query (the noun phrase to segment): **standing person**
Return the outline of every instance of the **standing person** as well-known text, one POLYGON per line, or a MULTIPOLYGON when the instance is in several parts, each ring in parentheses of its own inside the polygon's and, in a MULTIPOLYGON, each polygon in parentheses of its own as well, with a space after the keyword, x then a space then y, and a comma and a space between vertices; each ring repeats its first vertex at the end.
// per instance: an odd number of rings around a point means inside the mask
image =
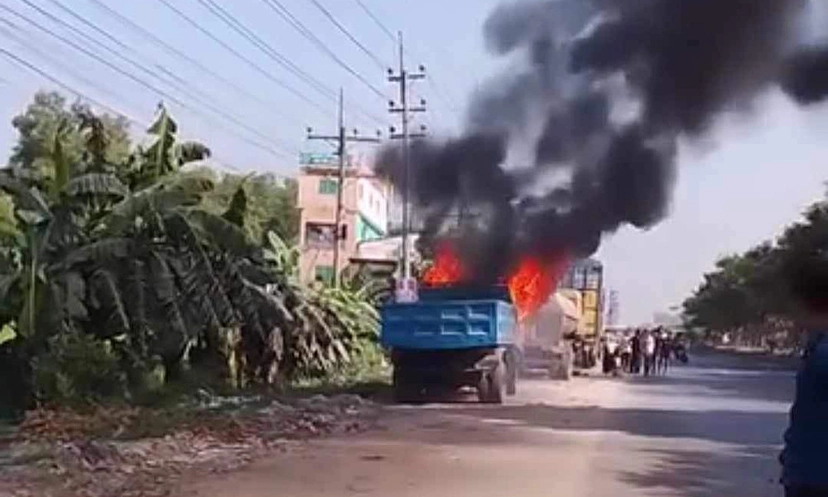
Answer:
POLYGON ((656 339, 653 331, 649 330, 645 332, 643 340, 644 375, 647 376, 654 372, 654 363, 656 348, 656 339))
POLYGON ((658 361, 657 368, 659 370, 659 374, 665 375, 668 371, 673 350, 673 344, 671 338, 663 331, 660 341, 657 354, 658 355, 657 360, 658 361))
POLYGON ((622 340, 620 347, 621 353, 621 365, 622 371, 626 372, 630 372, 631 364, 632 350, 631 341, 630 337, 626 336, 622 336, 621 340, 622 340))
POLYGON ((641 329, 636 329, 631 340, 632 349, 632 353, 631 368, 630 373, 634 374, 638 374, 640 372, 641 362, 641 329))
POLYGON ((812 497, 828 495, 828 459, 826 452, 828 445, 828 347, 828 257, 813 255, 798 263, 790 273, 792 294, 804 311, 802 323, 808 331, 808 341, 797 376, 795 397, 790 413, 789 426, 784 435, 785 446, 780 456, 782 467, 781 483, 785 486, 785 497, 812 497))

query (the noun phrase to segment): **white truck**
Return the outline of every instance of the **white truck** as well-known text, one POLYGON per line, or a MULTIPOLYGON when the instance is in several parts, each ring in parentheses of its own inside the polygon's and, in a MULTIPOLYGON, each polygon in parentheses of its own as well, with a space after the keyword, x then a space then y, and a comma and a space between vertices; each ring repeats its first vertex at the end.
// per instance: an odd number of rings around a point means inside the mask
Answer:
POLYGON ((578 334, 582 319, 582 314, 575 303, 562 292, 556 292, 550 296, 546 304, 539 309, 535 315, 521 323, 523 346, 523 356, 522 365, 524 370, 533 370, 542 369, 548 371, 550 378, 566 380, 570 378, 573 368, 573 351, 571 341, 567 338, 578 334))

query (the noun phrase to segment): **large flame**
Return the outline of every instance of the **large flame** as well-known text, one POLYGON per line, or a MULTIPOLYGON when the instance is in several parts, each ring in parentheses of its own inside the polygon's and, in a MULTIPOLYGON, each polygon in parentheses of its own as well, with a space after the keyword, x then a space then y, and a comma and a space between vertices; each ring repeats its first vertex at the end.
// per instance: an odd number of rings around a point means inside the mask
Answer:
POLYGON ((447 285, 460 282, 464 277, 464 271, 461 262, 457 256, 451 243, 447 242, 442 242, 437 247, 434 260, 433 265, 426 270, 422 278, 423 283, 432 286, 438 286, 447 285))
MULTIPOLYGON (((537 312, 547 301, 550 295, 556 290, 557 284, 567 266, 569 261, 567 257, 562 256, 553 258, 543 259, 536 257, 524 257, 512 274, 505 279, 512 301, 516 308, 518 320, 522 321, 537 312)), ((467 277, 461 261, 450 242, 443 241, 437 245, 433 264, 423 273, 422 282, 429 286, 443 286, 459 283, 467 277)))
POLYGON ((565 257, 559 257, 550 261, 546 261, 533 257, 524 257, 507 281, 511 298, 516 308, 518 320, 522 321, 537 312, 547 301, 550 295, 556 290, 557 284, 566 268, 569 260, 565 257))

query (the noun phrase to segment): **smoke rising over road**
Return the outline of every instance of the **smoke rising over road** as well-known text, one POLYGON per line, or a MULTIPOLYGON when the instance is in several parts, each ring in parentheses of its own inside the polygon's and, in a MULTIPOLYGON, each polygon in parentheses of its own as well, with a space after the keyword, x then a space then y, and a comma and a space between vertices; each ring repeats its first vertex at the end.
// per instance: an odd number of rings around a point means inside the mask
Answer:
MULTIPOLYGON (((722 112, 748 108, 753 100, 768 89, 781 86, 797 103, 811 104, 828 97, 828 46, 800 45, 799 25, 808 8, 809 0, 553 0, 503 5, 493 11, 483 28, 487 48, 495 55, 515 58, 513 66, 471 97, 465 130, 459 137, 411 143, 411 190, 415 211, 424 223, 426 241, 459 219, 459 251, 471 273, 490 280, 508 272, 522 254, 552 259, 563 253, 584 257, 597 249, 603 236, 626 224, 646 229, 667 216, 676 172, 677 140, 702 135, 722 112)), ((404 175, 401 148, 394 146, 382 150, 377 162, 377 171, 402 188, 404 175)))

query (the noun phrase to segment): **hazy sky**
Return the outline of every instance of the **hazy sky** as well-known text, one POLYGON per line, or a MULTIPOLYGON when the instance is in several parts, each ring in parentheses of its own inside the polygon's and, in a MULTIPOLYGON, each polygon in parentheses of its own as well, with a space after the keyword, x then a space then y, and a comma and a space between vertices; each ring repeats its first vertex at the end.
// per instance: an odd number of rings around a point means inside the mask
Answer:
MULTIPOLYGON (((183 135, 209 143, 219 161, 242 170, 257 170, 289 175, 296 171, 299 151, 325 150, 325 144, 304 141, 306 125, 323 132, 334 131, 335 104, 329 92, 344 87, 349 127, 358 126, 363 134, 394 122, 386 111, 388 98, 396 94, 380 66, 354 44, 309 0, 214 0, 279 54, 316 80, 312 84, 290 73, 207 11, 208 0, 166 0, 261 69, 255 69, 176 15, 159 0, 99 0, 253 96, 242 94, 122 24, 90 0, 0 0, 0 4, 91 50, 155 88, 169 93, 165 97, 49 36, 0 7, 0 18, 24 29, 25 47, 12 37, 20 33, 0 20, 0 46, 91 98, 96 99, 144 124, 150 120, 158 100, 164 100, 180 122, 183 135), (275 13, 281 4, 346 65, 384 95, 378 95, 275 13), (60 8, 58 2, 134 49, 128 52, 60 8), (32 8, 33 4, 99 40, 93 45, 32 8), (148 70, 148 74, 101 48, 105 44, 148 70), (276 83, 281 80, 299 93, 300 97, 276 83), (159 64, 175 76, 164 76, 159 64), (254 140, 268 150, 250 144, 254 140)), ((822 196, 828 172, 828 145, 822 145, 828 129, 828 109, 799 110, 778 95, 768 95, 749 116, 727 117, 702 146, 688 145, 682 149, 680 174, 670 218, 647 232, 626 229, 607 239, 598 256, 605 262, 609 287, 619 291, 621 320, 626 323, 649 322, 654 312, 680 303, 718 256, 743 249, 772 236, 797 217, 807 204, 822 196)), ((497 0, 459 0, 443 1, 361 0, 391 31, 404 30, 411 67, 423 62, 433 79, 419 83, 414 93, 427 99, 430 112, 417 118, 439 133, 458 129, 468 94, 500 66, 485 53, 479 27, 497 0)), ((361 9, 357 0, 316 0, 386 65, 395 63, 395 48, 389 36, 361 9)), ((7 122, 25 106, 37 88, 57 88, 52 82, 13 63, 0 53, 0 120, 7 122)), ((0 125, 0 149, 8 150, 13 142, 14 129, 0 125)))

